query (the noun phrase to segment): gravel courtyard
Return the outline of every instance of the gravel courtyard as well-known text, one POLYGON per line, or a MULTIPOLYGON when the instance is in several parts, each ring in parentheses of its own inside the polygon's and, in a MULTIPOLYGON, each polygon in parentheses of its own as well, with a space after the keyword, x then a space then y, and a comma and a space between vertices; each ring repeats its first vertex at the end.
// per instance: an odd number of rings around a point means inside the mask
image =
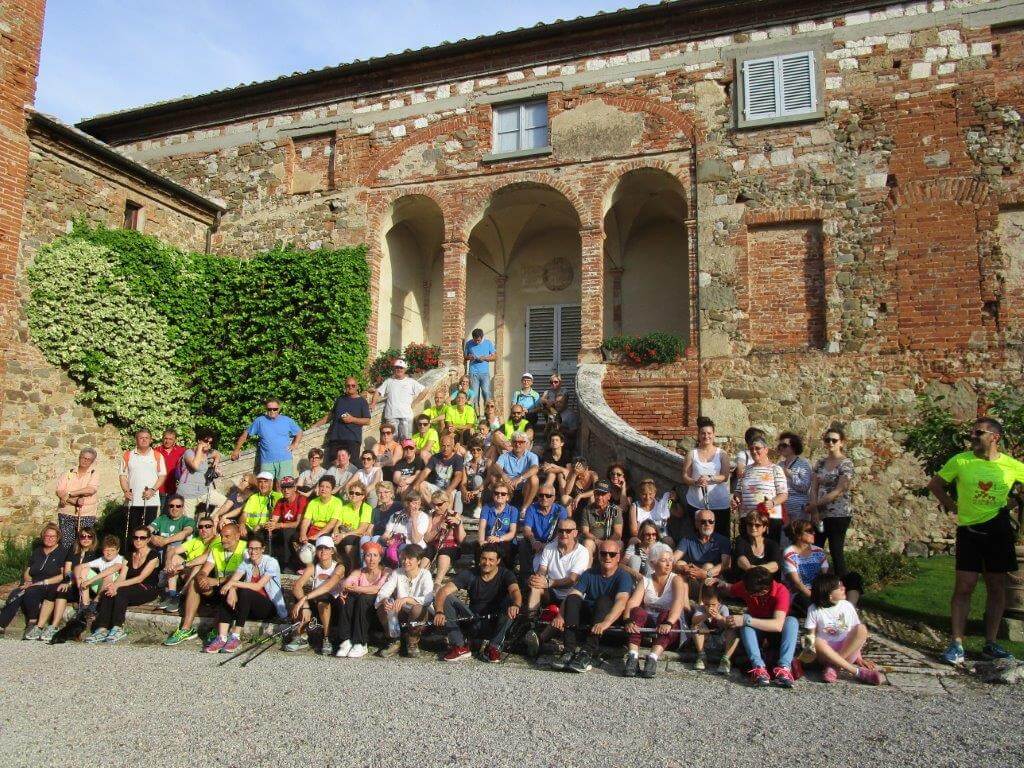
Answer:
POLYGON ((1024 764, 1020 721, 1024 691, 954 682, 934 693, 800 681, 794 691, 752 690, 732 679, 680 670, 651 681, 623 679, 598 669, 584 676, 538 670, 519 663, 487 665, 472 661, 448 665, 428 660, 367 658, 357 661, 267 652, 246 669, 200 654, 195 643, 173 649, 144 645, 93 648, 80 644, 55 646, 0 639, 0 666, 3 670, 0 766, 303 766, 536 766, 798 766, 1017 766, 1024 764))

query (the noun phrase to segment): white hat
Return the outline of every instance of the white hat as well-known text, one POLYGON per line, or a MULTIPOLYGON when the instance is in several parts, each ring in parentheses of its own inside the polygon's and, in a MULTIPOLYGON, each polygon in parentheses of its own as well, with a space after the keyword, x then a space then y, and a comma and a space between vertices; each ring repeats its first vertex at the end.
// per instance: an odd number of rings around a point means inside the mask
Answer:
POLYGON ((274 481, 274 475, 270 472, 264 471, 259 473, 256 477, 257 480, 269 480, 274 481))
POLYGON ((332 537, 329 535, 322 535, 317 537, 315 541, 315 545, 317 548, 322 547, 326 547, 331 549, 335 549, 335 544, 332 537))
POLYGON ((396 367, 405 369, 409 367, 404 359, 399 358, 394 361, 392 365, 396 367))
POLYGON ((527 378, 532 380, 534 378, 532 374, 529 372, 524 372, 521 377, 522 378, 527 378))

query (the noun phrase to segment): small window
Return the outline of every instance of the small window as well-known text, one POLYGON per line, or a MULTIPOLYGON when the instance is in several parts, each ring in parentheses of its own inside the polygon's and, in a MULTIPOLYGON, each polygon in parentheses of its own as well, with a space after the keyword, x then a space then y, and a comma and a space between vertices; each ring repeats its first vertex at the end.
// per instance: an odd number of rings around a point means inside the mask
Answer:
POLYGON ((533 101, 494 108, 494 128, 493 151, 496 155, 516 152, 542 149, 548 146, 548 118, 546 101, 533 101))
POLYGON ((807 51, 797 53, 747 60, 742 63, 743 101, 740 124, 747 124, 759 121, 812 116, 818 113, 817 75, 814 52, 807 51))
POLYGON ((125 204, 123 229, 140 230, 142 221, 142 206, 129 200, 125 204))

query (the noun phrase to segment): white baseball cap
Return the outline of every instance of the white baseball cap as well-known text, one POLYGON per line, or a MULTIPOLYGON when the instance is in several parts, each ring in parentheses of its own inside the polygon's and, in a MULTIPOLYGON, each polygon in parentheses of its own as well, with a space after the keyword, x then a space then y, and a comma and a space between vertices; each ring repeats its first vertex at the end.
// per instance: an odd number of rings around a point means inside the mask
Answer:
POLYGON ((529 372, 524 372, 521 377, 521 379, 523 378, 527 378, 531 380, 533 380, 533 375, 529 372))
POLYGON ((335 549, 335 543, 330 535, 322 535, 316 538, 315 545, 317 548, 322 547, 330 548, 331 549, 335 549))
POLYGON ((256 477, 257 480, 269 480, 274 481, 274 475, 270 472, 264 471, 259 473, 256 477))
POLYGON ((393 367, 403 368, 404 369, 408 368, 407 362, 403 359, 398 359, 393 362, 393 367))

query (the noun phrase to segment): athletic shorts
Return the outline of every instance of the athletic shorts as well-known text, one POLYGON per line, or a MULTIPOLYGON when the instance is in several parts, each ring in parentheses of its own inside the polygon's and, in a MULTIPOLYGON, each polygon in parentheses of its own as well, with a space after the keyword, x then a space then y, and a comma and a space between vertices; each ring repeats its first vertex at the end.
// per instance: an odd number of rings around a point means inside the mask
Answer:
POLYGON ((1003 511, 994 518, 981 524, 970 526, 958 526, 956 536, 956 570, 977 573, 1006 573, 1018 570, 1018 565, 1009 514, 1003 511))
POLYGON ((260 465, 260 472, 268 472, 274 475, 275 482, 279 482, 284 476, 294 475, 293 468, 293 460, 289 459, 284 461, 270 462, 260 465))

